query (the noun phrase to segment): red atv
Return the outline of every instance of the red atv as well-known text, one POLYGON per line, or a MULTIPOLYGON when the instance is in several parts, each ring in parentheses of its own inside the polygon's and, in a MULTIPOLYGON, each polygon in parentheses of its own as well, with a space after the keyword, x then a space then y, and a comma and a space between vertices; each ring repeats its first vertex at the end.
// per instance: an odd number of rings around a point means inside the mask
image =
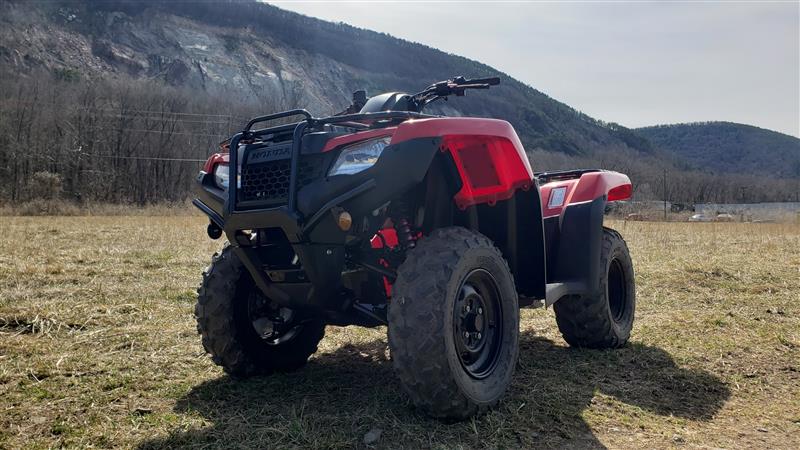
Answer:
POLYGON ((204 348, 229 375, 246 376, 299 369, 315 351, 327 325, 387 326, 391 357, 401 384, 416 405, 437 418, 464 419, 497 404, 511 381, 518 355, 519 307, 553 305, 560 331, 571 346, 608 349, 624 345, 630 336, 635 306, 634 272, 626 244, 618 233, 603 226, 605 204, 631 197, 631 182, 623 174, 596 169, 535 174, 512 126, 505 121, 479 118, 448 118, 421 113, 424 107, 435 100, 500 83, 498 78, 469 80, 459 77, 432 85, 418 94, 388 93, 367 99, 363 91, 354 94, 353 105, 338 115, 317 119, 304 110, 294 110, 252 119, 242 131, 223 144, 223 151, 210 157, 198 178, 200 195, 193 203, 209 217, 208 235, 213 239, 225 234, 229 243, 213 259, 199 289, 196 317, 204 348), (300 122, 257 129, 254 124, 300 115, 300 122))

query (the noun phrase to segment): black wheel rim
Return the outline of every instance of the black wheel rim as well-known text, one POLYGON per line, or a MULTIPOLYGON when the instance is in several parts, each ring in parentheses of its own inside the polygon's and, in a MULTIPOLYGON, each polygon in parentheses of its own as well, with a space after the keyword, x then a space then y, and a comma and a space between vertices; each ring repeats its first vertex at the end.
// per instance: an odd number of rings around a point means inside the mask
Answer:
POLYGON ((278 307, 258 292, 252 292, 248 297, 248 319, 255 333, 262 341, 268 345, 279 345, 288 342, 298 335, 302 329, 302 324, 296 320, 295 313, 291 309, 278 307))
POLYGON ((466 276, 460 285, 455 303, 453 329, 456 349, 461 365, 470 376, 477 379, 483 379, 491 374, 498 362, 502 341, 502 306, 499 288, 495 278, 487 271, 483 269, 475 269, 466 276))
POLYGON ((627 297, 625 273, 619 260, 614 258, 610 264, 608 276, 608 290, 607 294, 612 318, 617 322, 623 319, 626 311, 627 297))

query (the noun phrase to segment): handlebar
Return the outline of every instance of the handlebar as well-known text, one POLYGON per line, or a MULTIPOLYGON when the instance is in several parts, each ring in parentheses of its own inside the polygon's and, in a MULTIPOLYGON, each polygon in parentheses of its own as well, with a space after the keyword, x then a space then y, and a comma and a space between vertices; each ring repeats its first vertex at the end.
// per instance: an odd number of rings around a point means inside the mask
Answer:
POLYGON ((465 79, 462 75, 448 80, 438 82, 431 85, 424 90, 416 94, 412 97, 417 106, 417 110, 420 111, 428 104, 441 98, 445 98, 450 95, 463 96, 467 89, 487 89, 491 86, 495 86, 500 84, 500 77, 493 77, 473 79, 465 79))

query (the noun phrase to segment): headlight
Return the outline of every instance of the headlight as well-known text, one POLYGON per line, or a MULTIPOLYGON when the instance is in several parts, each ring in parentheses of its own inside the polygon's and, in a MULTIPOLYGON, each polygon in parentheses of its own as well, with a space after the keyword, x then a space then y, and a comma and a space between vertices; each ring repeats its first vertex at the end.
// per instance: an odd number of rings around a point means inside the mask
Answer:
POLYGON ((223 190, 227 190, 229 185, 229 165, 224 163, 220 163, 215 166, 213 174, 214 176, 214 181, 217 186, 223 190))
POLYGON ((377 161, 385 147, 389 145, 391 138, 389 135, 384 137, 367 140, 344 148, 331 169, 330 168, 329 176, 345 174, 354 174, 372 167, 377 161))

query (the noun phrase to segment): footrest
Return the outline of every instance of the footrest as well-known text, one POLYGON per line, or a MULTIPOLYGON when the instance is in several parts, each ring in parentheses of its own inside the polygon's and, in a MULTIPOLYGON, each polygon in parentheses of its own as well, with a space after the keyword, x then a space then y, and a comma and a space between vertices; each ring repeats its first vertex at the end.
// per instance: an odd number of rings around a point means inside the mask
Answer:
POLYGON ((586 284, 581 282, 565 282, 563 283, 548 283, 546 286, 546 306, 549 306, 565 296, 574 295, 583 295, 588 292, 586 284))

